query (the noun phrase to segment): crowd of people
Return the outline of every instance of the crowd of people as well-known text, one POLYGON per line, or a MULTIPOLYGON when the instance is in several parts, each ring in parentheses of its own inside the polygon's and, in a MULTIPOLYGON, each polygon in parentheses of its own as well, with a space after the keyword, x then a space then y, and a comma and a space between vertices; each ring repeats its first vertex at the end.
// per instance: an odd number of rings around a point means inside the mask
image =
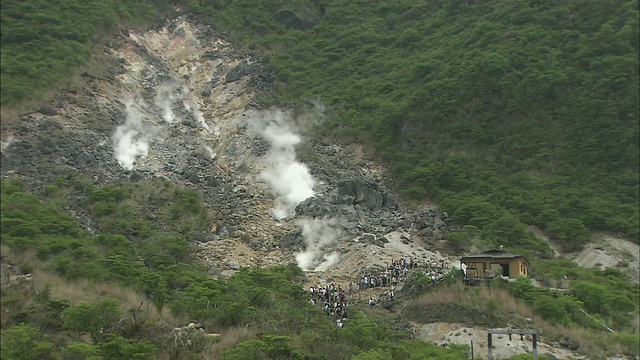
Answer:
POLYGON ((344 289, 332 283, 323 287, 319 286, 313 286, 310 288, 311 298, 311 304, 322 304, 325 313, 333 318, 339 328, 342 328, 348 320, 348 313, 346 308, 350 305, 349 301, 346 297, 346 293, 344 289))
POLYGON ((358 299, 362 300, 359 293, 372 289, 384 290, 375 297, 374 293, 369 295, 368 306, 373 307, 382 302, 394 301, 396 297, 396 288, 400 282, 405 282, 411 272, 422 272, 421 276, 427 276, 431 279, 430 284, 432 285, 443 280, 445 275, 452 267, 445 260, 427 259, 420 261, 419 259, 403 257, 399 259, 393 259, 384 269, 377 272, 364 272, 356 281, 349 283, 347 289, 333 283, 323 286, 318 285, 310 287, 311 303, 321 305, 326 313, 332 317, 338 327, 342 328, 348 320, 347 308, 354 299, 354 295, 358 294, 358 299))
POLYGON ((406 281, 408 274, 411 270, 422 270, 426 276, 430 276, 434 284, 438 280, 444 277, 445 274, 451 267, 443 260, 438 261, 434 259, 429 259, 425 260, 421 263, 417 258, 403 258, 392 260, 390 265, 380 272, 376 273, 363 273, 359 280, 359 290, 365 290, 380 287, 386 288, 388 287, 395 288, 399 282, 406 281))

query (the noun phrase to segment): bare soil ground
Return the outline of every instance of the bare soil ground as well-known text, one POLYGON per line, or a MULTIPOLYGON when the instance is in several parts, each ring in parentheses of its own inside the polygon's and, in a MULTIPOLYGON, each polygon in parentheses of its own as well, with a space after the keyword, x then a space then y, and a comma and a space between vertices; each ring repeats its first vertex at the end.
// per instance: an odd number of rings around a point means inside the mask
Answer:
MULTIPOLYGON (((454 323, 436 322, 419 326, 420 333, 418 338, 422 340, 442 344, 457 344, 473 346, 475 355, 479 357, 486 357, 488 353, 488 349, 487 328, 466 326, 462 323, 454 323)), ((522 353, 532 353, 533 350, 532 339, 530 335, 524 336, 522 340, 520 336, 514 335, 510 340, 508 335, 492 335, 492 353, 495 359, 507 358, 522 353)), ((545 343, 538 341, 537 348, 540 355, 554 356, 557 359, 586 359, 587 357, 565 349, 557 348, 545 343)))
POLYGON ((580 265, 585 267, 605 269, 606 268, 614 268, 619 270, 628 275, 635 283, 640 282, 640 246, 626 240, 606 235, 601 235, 597 237, 580 252, 572 256, 572 259, 580 265))

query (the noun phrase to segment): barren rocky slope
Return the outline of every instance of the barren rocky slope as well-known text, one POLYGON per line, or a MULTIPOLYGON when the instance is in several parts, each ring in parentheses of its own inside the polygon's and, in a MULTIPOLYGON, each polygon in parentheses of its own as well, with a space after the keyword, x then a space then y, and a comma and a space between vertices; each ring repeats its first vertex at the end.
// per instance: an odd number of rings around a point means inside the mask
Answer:
POLYGON ((573 254, 572 259, 580 265, 586 267, 603 269, 610 268, 616 268, 627 274, 630 279, 635 282, 640 282, 640 247, 636 244, 630 242, 623 239, 617 238, 610 236, 604 235, 598 237, 591 243, 586 246, 578 254, 573 254))
MULTIPOLYGON (((200 259, 217 274, 227 274, 240 266, 254 266, 296 261, 307 270, 322 269, 322 277, 349 281, 364 268, 387 263, 394 257, 442 258, 441 254, 417 245, 417 238, 433 243, 451 229, 451 218, 432 208, 413 214, 398 204, 384 185, 385 171, 367 159, 358 147, 325 143, 320 139, 306 139, 300 131, 323 119, 323 108, 318 104, 311 113, 297 114, 283 109, 263 109, 256 102, 257 93, 269 90, 273 77, 254 56, 235 50, 222 34, 180 18, 161 28, 143 33, 125 32, 104 48, 105 59, 116 59, 105 65, 109 70, 107 76, 99 77, 85 74, 86 85, 64 91, 49 105, 38 112, 22 115, 19 124, 3 128, 2 175, 24 179, 40 190, 59 176, 76 171, 89 175, 102 184, 118 179, 162 178, 200 191, 215 220, 211 225, 210 233, 199 236, 200 259), (305 165, 297 159, 296 151, 302 147, 318 161, 305 165)), ((90 231, 97 232, 89 218, 78 212, 79 221, 90 231)))

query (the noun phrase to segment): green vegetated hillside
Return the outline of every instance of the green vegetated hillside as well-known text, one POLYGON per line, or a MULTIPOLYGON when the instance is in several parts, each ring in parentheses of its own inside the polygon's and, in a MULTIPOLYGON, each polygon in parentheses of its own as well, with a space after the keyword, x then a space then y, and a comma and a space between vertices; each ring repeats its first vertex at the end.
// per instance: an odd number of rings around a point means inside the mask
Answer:
POLYGON ((150 22, 160 10, 176 4, 231 34, 232 39, 261 52, 279 77, 271 102, 295 105, 307 100, 318 100, 331 108, 333 122, 325 130, 363 140, 394 169, 398 191, 411 201, 434 200, 467 226, 467 231, 449 239, 465 247, 471 238, 481 238, 486 246, 504 245, 529 254, 548 256, 551 250, 526 231, 525 225, 535 225, 550 235, 568 252, 580 248, 594 231, 606 231, 638 242, 639 224, 638 1, 499 1, 438 0, 378 2, 325 0, 273 1, 149 1, 65 2, 31 0, 2 2, 2 105, 12 105, 67 76, 90 56, 91 36, 103 34, 120 22, 150 22), (294 9, 299 23, 285 18, 295 29, 276 22, 276 10, 294 9))
POLYGON ((201 232, 208 223, 207 213, 198 194, 160 181, 115 184, 98 188, 78 177, 72 176, 48 186, 45 202, 27 192, 23 183, 3 181, 1 198, 3 274, 9 272, 2 282, 2 359, 191 359, 214 358, 237 359, 364 359, 459 359, 465 357, 469 350, 461 346, 444 349, 436 345, 410 339, 406 332, 398 330, 397 319, 389 315, 373 316, 351 307, 349 325, 340 331, 320 307, 309 304, 310 297, 301 285, 304 275, 297 266, 282 266, 266 269, 243 269, 227 280, 213 280, 200 265, 194 263, 194 250, 184 238, 192 231, 201 232), (66 206, 68 198, 79 198, 102 232, 99 236, 91 236, 80 229, 74 219, 57 209, 66 206), (196 330, 185 330, 177 339, 173 328, 192 319, 206 325, 207 332, 220 333, 219 337, 210 337, 196 330), (143 208, 156 208, 157 220, 145 220, 143 208), (179 228, 166 230, 167 221, 182 224, 179 228), (7 262, 14 264, 13 268, 6 267, 7 262))
POLYGON ((20 100, 40 96, 43 90, 71 75, 77 66, 83 64, 90 58, 92 40, 101 36, 116 28, 118 23, 141 23, 153 21, 159 9, 163 9, 168 1, 132 0, 85 1, 77 0, 5 0, 0 6, 1 35, 0 40, 2 61, 0 67, 0 75, 2 79, 0 86, 0 105, 12 105, 20 100))
MULTIPOLYGON (((399 189, 409 200, 434 199, 466 225, 464 234, 451 235, 450 242, 466 247, 473 236, 544 258, 550 250, 526 232, 525 225, 535 225, 549 233, 568 251, 583 245, 592 231, 606 231, 638 239, 638 6, 636 1, 331 1, 186 1, 186 10, 230 33, 233 39, 263 53, 279 78, 270 102, 290 105, 318 99, 333 111, 329 131, 364 140, 394 169, 399 189), (289 29, 273 20, 273 12, 286 7, 296 11, 306 25, 318 23, 305 31, 289 29)), ((196 262, 188 239, 209 225, 208 213, 197 194, 164 182, 144 181, 99 187, 72 175, 49 186, 43 201, 30 194, 24 184, 2 181, 2 255, 15 263, 2 287, 2 359, 185 359, 212 356, 234 359, 400 359, 464 359, 469 353, 466 347, 443 348, 411 339, 401 330, 396 316, 351 309, 351 321, 341 332, 319 309, 310 305, 300 285, 303 274, 295 267, 285 266, 269 269, 245 269, 226 281, 210 279, 196 262), (59 210, 76 198, 103 233, 96 237, 83 232, 74 219, 59 210), (187 331, 190 341, 176 341, 171 328, 191 319, 207 323, 207 329, 223 334, 213 338, 187 331), (148 207, 156 209, 154 220, 143 215, 148 207)), ((151 20, 155 11, 170 2, 147 1, 66 2, 2 1, 2 105, 13 105, 65 77, 89 57, 92 35, 101 35, 120 21, 151 20)), ((535 289, 525 280, 475 297, 469 309, 496 317, 507 316, 497 295, 504 289, 519 306, 509 310, 526 317, 531 314, 574 346, 584 340, 594 351, 637 354, 637 286, 626 283, 619 272, 582 269, 564 260, 537 261, 535 276, 546 282, 570 280, 570 295, 535 289), (609 336, 602 323, 618 332, 609 336)), ((477 290, 454 288, 446 303, 462 302, 477 290)), ((408 307, 438 306, 437 298, 418 298, 408 307)))
POLYGON ((548 256, 548 249, 531 238, 524 225, 535 225, 553 237, 567 252, 581 247, 593 231, 606 231, 638 242, 639 223, 638 168, 639 159, 638 2, 624 0, 602 1, 581 0, 527 1, 486 0, 358 1, 326 0, 307 2, 262 2, 247 0, 224 2, 189 0, 189 10, 230 31, 235 38, 262 52, 279 77, 275 102, 291 104, 301 100, 318 100, 328 105, 335 115, 331 130, 344 136, 354 136, 368 142, 377 155, 392 165, 400 192, 410 200, 434 199, 469 227, 469 235, 479 234, 490 245, 502 244, 548 256), (284 7, 299 11, 301 19, 314 18, 318 25, 307 31, 288 29, 274 21, 273 12, 284 7))
MULTIPOLYGON (((198 194, 159 180, 117 183, 98 188, 79 176, 70 175, 47 187, 44 201, 29 193, 20 181, 3 181, 1 185, 2 287, 1 295, 2 359, 193 359, 212 358, 235 359, 468 359, 470 349, 466 346, 452 346, 446 349, 434 344, 411 339, 406 322, 396 314, 383 310, 350 307, 348 324, 340 330, 319 306, 310 304, 309 296, 301 285, 305 276, 298 267, 285 265, 272 268, 242 269, 227 280, 214 280, 194 260, 195 250, 186 239, 206 228, 210 222, 207 211, 198 194), (92 227, 101 229, 100 235, 90 235, 80 229, 75 219, 58 209, 69 207, 69 198, 81 202, 74 207, 83 209, 95 222, 92 227), (174 327, 192 320, 206 324, 207 333, 220 333, 213 338, 198 331, 184 329, 177 338, 174 327), (176 228, 166 227, 167 223, 181 224, 176 228), (146 217, 150 210, 156 216, 146 217)), ((572 282, 569 293, 564 294, 535 288, 528 279, 522 278, 512 284, 498 282, 485 289, 463 287, 453 271, 442 285, 422 289, 429 279, 416 272, 407 286, 416 296, 413 301, 406 295, 396 301, 408 301, 402 315, 417 321, 448 321, 461 314, 468 314, 467 324, 500 326, 505 323, 517 324, 527 317, 534 317, 532 326, 544 328, 546 340, 559 341, 592 354, 638 354, 637 315, 638 287, 626 282, 618 271, 585 270, 554 260, 539 264, 545 271, 536 275, 549 280, 568 274, 572 282), (609 334, 602 325, 610 326, 617 333, 609 334)))

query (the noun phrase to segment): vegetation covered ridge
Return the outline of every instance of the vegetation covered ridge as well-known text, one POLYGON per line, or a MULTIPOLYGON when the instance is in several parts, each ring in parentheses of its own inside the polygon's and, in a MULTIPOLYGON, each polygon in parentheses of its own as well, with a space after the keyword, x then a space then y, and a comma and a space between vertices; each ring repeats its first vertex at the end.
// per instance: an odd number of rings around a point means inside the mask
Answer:
MULTIPOLYGON (((282 104, 300 103, 311 98, 330 104, 335 120, 327 131, 366 140, 395 170, 399 189, 409 200, 433 199, 467 225, 466 232, 448 239, 464 244, 477 237, 487 245, 501 244, 543 257, 550 253, 526 231, 525 225, 534 224, 552 235, 567 250, 574 250, 586 242, 590 231, 607 231, 638 240, 638 11, 637 2, 543 1, 399 1, 392 3, 327 1, 263 2, 244 0, 217 2, 187 0, 188 11, 230 32, 239 41, 261 51, 280 78, 271 102, 282 104), (312 20, 315 26, 304 31, 288 28, 274 20, 274 11, 287 7, 312 20)), ((20 276, 2 286, 2 357, 63 358, 197 358, 207 351, 222 351, 227 358, 308 358, 405 359, 412 353, 440 359, 465 357, 465 348, 443 349, 409 339, 405 334, 393 331, 393 318, 378 319, 354 310, 353 320, 343 333, 307 303, 298 284, 302 274, 293 266, 242 271, 228 281, 212 280, 194 261, 188 238, 205 228, 210 220, 197 193, 154 180, 98 187, 71 175, 48 187, 44 202, 29 194, 23 183, 2 181, 2 252, 18 258, 20 276), (179 347, 167 337, 166 324, 178 324, 166 312, 176 317, 206 321, 210 328, 240 335, 214 350, 215 339, 201 339, 179 347), (30 286, 26 275, 58 277, 72 284, 86 282, 90 298, 81 302, 52 293, 46 286, 30 286), (103 233, 93 237, 81 230, 74 219, 57 210, 77 198, 103 233), (164 192, 156 221, 143 217, 139 194, 159 195, 148 188, 164 192), (135 292, 131 303, 94 284, 107 281, 115 288, 135 292), (265 331, 253 335, 240 332, 248 326, 265 331), (180 224, 175 229, 162 229, 165 223, 180 224)), ((86 3, 26 1, 2 2, 2 105, 13 104, 65 77, 88 58, 92 35, 103 33, 123 19, 150 19, 155 1, 86 3)), ((561 325, 598 327, 578 313, 584 307, 598 319, 626 332, 630 326, 628 314, 637 314, 638 287, 626 283, 617 271, 586 271, 561 260, 538 263, 539 272, 554 278, 573 277, 576 300, 533 288, 529 282, 516 283, 509 291, 561 325)), ((637 354, 637 336, 624 333, 615 340, 637 354)))
MULTIPOLYGON (((459 359, 468 355, 468 348, 455 346, 447 349, 411 339, 401 318, 386 311, 370 312, 349 306, 349 322, 341 331, 317 306, 313 306, 301 285, 305 275, 294 265, 270 268, 242 269, 227 280, 213 280, 201 266, 193 262, 194 250, 185 239, 208 225, 206 211, 198 194, 158 180, 97 187, 77 176, 68 176, 47 187, 44 202, 28 193, 23 182, 3 180, 1 185, 2 285, 2 338, 3 354, 23 354, 25 349, 32 348, 34 357, 74 359, 81 355, 101 359, 202 358, 208 356, 232 359, 255 358, 277 358, 283 354, 292 359, 406 359, 410 353, 417 359, 459 359), (76 220, 58 210, 69 206, 68 199, 79 199, 102 233, 93 236, 80 229, 76 220), (220 333, 221 337, 212 337, 196 332, 190 343, 175 340, 174 327, 192 319, 206 325, 207 332, 220 333), (145 220, 143 209, 154 208, 155 221, 145 220), (183 226, 167 229, 164 225, 169 219, 183 226)), ((512 312, 523 318, 536 315, 543 326, 561 340, 564 332, 571 331, 572 340, 602 354, 621 352, 637 355, 637 310, 638 287, 625 281, 623 275, 615 270, 584 269, 562 260, 544 260, 535 263, 535 277, 542 282, 570 280, 567 294, 534 287, 529 279, 521 278, 511 284, 496 281, 491 288, 462 290, 455 276, 449 276, 443 285, 419 290, 429 279, 416 272, 406 286, 418 295, 401 310, 406 318, 417 319, 436 316, 442 321, 450 318, 447 311, 438 311, 440 304, 458 304, 461 308, 453 312, 472 311, 479 317, 499 323, 516 321, 507 315, 512 312), (603 323, 615 330, 609 341, 590 342, 606 333, 603 323)))
POLYGON ((333 133, 365 140, 393 169, 399 192, 412 201, 433 200, 469 226, 469 237, 478 235, 490 245, 504 244, 546 255, 551 254, 533 240, 524 225, 535 225, 553 237, 567 252, 580 248, 594 231, 609 232, 637 242, 640 229, 638 167, 639 162, 638 1, 408 1, 381 2, 329 0, 291 3, 242 0, 225 3, 188 0, 189 10, 225 29, 230 29, 235 39, 263 52, 279 78, 273 103, 289 104, 318 98, 334 111, 333 133), (311 30, 288 29, 274 20, 272 14, 285 6, 314 19, 317 23, 311 30))
POLYGON ((164 9, 168 1, 136 0, 132 1, 114 0, 103 1, 53 0, 30 0, 26 1, 6 0, 0 6, 1 33, 0 42, 0 51, 2 59, 0 66, 0 75, 2 79, 0 86, 0 105, 14 105, 21 100, 31 98, 39 98, 44 90, 71 75, 78 66, 87 62, 91 55, 92 42, 113 30, 121 23, 140 24, 153 21, 159 9, 164 9))
POLYGON ((194 192, 159 181, 117 184, 97 188, 76 175, 49 185, 45 202, 27 192, 23 182, 3 180, 1 185, 2 285, 1 289, 2 331, 2 359, 193 359, 212 358, 237 359, 406 359, 413 355, 417 359, 460 359, 469 351, 463 345, 445 349, 437 345, 411 339, 405 331, 398 331, 397 318, 383 313, 375 317, 356 308, 349 308, 349 325, 339 331, 329 316, 309 302, 310 297, 302 287, 303 273, 297 266, 279 266, 271 268, 242 269, 228 279, 214 279, 199 265, 193 262, 194 249, 184 238, 192 231, 201 231, 207 220, 201 198, 194 192), (80 229, 76 220, 59 210, 71 198, 80 198, 101 231, 100 235, 93 236, 80 229), (169 218, 183 226, 166 230, 143 218, 141 209, 159 204, 153 196, 138 196, 148 186, 171 196, 155 211, 163 224, 169 218), (220 334, 212 337, 196 330, 174 330, 193 319, 206 326, 206 332, 220 334))

